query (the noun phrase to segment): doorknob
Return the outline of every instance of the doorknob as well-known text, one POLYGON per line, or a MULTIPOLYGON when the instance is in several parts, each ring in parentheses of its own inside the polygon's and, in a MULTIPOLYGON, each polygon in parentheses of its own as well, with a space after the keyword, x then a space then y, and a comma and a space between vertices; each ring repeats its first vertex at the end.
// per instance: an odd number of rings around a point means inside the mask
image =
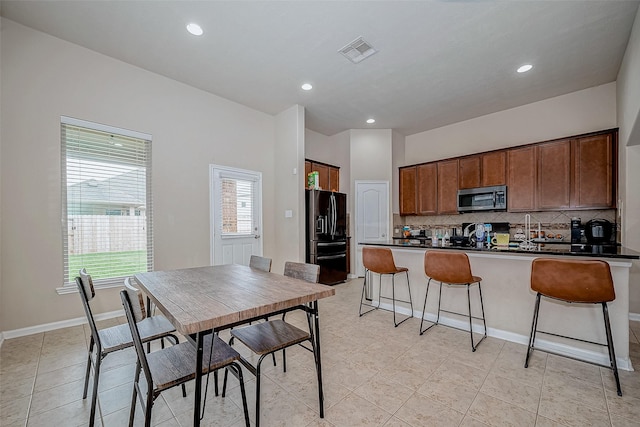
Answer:
POLYGON ((259 239, 261 236, 257 234, 255 235, 254 236, 255 239, 259 239))
POLYGON ((382 233, 381 237, 386 237, 386 234, 384 233, 382 233))

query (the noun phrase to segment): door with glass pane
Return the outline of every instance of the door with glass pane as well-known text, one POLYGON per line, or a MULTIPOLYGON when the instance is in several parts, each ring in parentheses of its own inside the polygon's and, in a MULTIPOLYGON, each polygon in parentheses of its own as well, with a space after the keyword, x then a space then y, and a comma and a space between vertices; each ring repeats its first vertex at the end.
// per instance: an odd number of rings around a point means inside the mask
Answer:
POLYGON ((248 265, 251 255, 262 255, 262 249, 261 190, 261 173, 217 165, 210 165, 211 219, 211 265, 232 264, 241 264, 248 265))

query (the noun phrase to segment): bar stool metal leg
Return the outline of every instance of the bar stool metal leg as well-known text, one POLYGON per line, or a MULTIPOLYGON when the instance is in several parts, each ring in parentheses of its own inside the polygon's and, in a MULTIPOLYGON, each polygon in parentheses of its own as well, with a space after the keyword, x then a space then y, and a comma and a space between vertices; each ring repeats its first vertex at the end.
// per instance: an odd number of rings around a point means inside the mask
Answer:
POLYGON ((616 382, 617 392, 618 396, 622 396, 622 394, 616 360, 612 336, 607 304, 606 302, 602 302, 603 309, 603 313, 606 333, 607 341, 607 346, 609 353, 611 368, 613 370, 614 376, 616 382))
POLYGON ((531 332, 530 335, 524 367, 528 369, 528 362, 531 354, 533 350, 533 346, 534 344, 536 331, 541 297, 541 293, 537 293, 536 300, 532 322, 531 332))

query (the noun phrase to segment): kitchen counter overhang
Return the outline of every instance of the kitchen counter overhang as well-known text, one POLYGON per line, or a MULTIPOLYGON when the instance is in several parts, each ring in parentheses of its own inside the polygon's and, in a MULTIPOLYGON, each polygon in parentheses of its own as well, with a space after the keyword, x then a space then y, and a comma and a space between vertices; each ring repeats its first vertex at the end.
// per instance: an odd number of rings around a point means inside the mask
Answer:
MULTIPOLYGON (((422 316, 427 280, 424 270, 424 253, 429 250, 460 250, 467 253, 474 275, 482 277, 482 288, 488 335, 505 340, 522 344, 523 365, 530 329, 536 294, 530 289, 531 262, 536 258, 554 256, 583 257, 587 259, 600 258, 610 265, 617 299, 608 305, 617 360, 620 369, 633 370, 629 357, 629 272, 633 262, 640 258, 640 253, 621 247, 611 254, 576 253, 559 247, 555 248, 540 247, 532 251, 487 249, 456 247, 436 247, 398 242, 365 242, 360 245, 385 246, 392 250, 396 264, 408 268, 414 304, 412 315, 418 318, 422 316)), ((590 304, 568 304, 558 301, 545 300, 540 307, 539 329, 591 341, 606 343, 601 306, 590 304)), ((600 364, 609 364, 606 349, 553 336, 540 335, 536 340, 536 346, 541 349, 600 364)), ((442 293, 443 308, 447 303, 447 310, 467 313, 467 298, 459 287, 443 286, 442 293)), ((441 315, 440 323, 468 330, 467 318, 441 315)), ((432 321, 436 318, 437 298, 430 296, 426 309, 425 319, 432 321)), ((396 289, 396 298, 406 298, 404 285, 396 289)), ((475 315, 480 309, 477 297, 472 299, 472 310, 475 315)), ((378 287, 376 278, 370 294, 376 299, 378 287)), ((386 280, 383 284, 383 293, 388 285, 386 280)), ((429 339, 427 333, 419 339, 429 339)), ((472 287, 471 293, 478 291, 472 287)))
POLYGON ((640 259, 640 252, 618 245, 597 245, 581 244, 559 243, 538 243, 534 244, 532 249, 522 249, 519 247, 499 247, 493 246, 489 248, 484 247, 482 248, 459 246, 444 246, 432 247, 430 240, 420 241, 409 239, 395 239, 392 241, 370 242, 359 243, 362 245, 371 245, 395 247, 402 248, 429 249, 460 250, 467 252, 491 254, 521 254, 551 256, 571 256, 603 258, 636 260, 640 259))

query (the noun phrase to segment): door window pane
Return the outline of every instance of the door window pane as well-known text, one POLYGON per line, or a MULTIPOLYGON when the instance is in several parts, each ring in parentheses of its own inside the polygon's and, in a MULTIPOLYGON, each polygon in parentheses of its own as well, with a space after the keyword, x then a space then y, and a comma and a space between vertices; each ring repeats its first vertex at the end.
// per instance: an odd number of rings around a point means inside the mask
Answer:
POLYGON ((254 214, 253 210, 254 188, 254 182, 246 180, 227 178, 222 178, 222 220, 222 231, 223 235, 240 234, 252 234, 254 230, 254 214))

